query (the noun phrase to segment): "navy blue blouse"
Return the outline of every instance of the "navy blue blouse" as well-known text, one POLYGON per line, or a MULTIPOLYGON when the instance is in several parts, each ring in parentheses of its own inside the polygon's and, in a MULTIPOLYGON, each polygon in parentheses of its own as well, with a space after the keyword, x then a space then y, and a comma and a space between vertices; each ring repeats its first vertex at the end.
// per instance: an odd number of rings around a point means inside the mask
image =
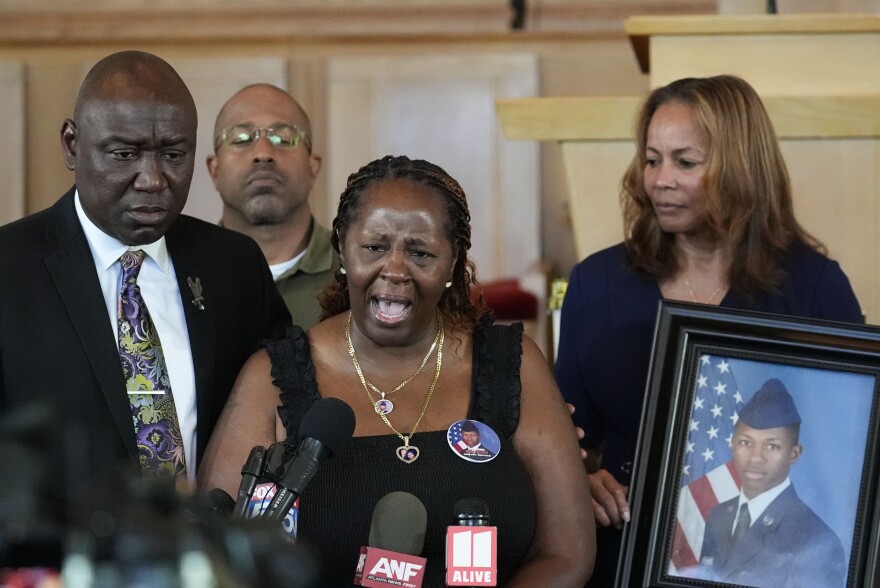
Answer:
MULTIPOLYGON (((604 440, 602 466, 624 485, 629 484, 646 386, 656 314, 662 295, 656 281, 637 274, 628 269, 622 243, 588 257, 573 269, 562 310, 560 339, 555 371, 556 379, 565 399, 576 407, 573 421, 587 433, 581 445, 589 449, 598 447, 604 440)), ((750 303, 729 291, 720 306, 754 310, 805 317, 854 322, 864 322, 860 307, 848 279, 837 263, 805 245, 797 245, 789 252, 784 264, 789 276, 781 287, 780 295, 765 295, 750 303)))

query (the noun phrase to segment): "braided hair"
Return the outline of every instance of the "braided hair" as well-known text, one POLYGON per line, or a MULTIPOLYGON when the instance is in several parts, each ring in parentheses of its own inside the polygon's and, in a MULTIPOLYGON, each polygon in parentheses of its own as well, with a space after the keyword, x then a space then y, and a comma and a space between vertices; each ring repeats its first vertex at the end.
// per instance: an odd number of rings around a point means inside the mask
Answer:
MULTIPOLYGON (((412 160, 405 156, 388 156, 369 163, 348 177, 346 188, 341 195, 336 217, 333 222, 331 241, 333 247, 339 253, 347 231, 356 220, 362 203, 361 196, 368 187, 379 182, 401 179, 411 180, 433 188, 444 200, 447 217, 447 236, 452 246, 455 259, 451 286, 444 291, 439 303, 439 309, 454 326, 471 330, 479 319, 488 312, 481 297, 475 304, 470 297, 471 284, 476 285, 475 268, 467 253, 471 245, 470 216, 465 194, 459 183, 440 167, 423 160, 412 160)), ((333 281, 318 298, 322 307, 322 319, 350 310, 350 303, 346 276, 337 270, 333 281)))

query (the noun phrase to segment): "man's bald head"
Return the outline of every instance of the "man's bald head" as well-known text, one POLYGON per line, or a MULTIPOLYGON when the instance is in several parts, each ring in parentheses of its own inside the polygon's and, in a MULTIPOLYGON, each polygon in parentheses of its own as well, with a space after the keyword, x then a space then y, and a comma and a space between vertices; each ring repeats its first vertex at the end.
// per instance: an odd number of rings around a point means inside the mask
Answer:
POLYGON ((185 205, 192 177, 196 143, 197 115, 192 96, 181 78, 167 62, 151 54, 135 51, 126 51, 113 54, 99 61, 88 73, 79 91, 73 118, 64 121, 61 131, 61 141, 65 164, 73 171, 81 204, 90 221, 107 234, 129 245, 155 242, 166 233, 185 205))
POLYGON ((79 121, 81 114, 88 104, 94 101, 140 100, 171 103, 180 106, 192 119, 193 125, 197 124, 197 115, 195 103, 189 90, 177 72, 167 62, 155 55, 140 51, 124 51, 112 54, 100 60, 87 74, 79 90, 74 111, 74 120, 79 121))
POLYGON ((261 105, 269 105, 274 109, 284 112, 289 125, 294 124, 307 133, 309 150, 311 150, 311 139, 312 134, 309 117, 299 103, 287 92, 273 85, 264 83, 258 83, 246 86, 234 94, 222 107, 215 121, 214 132, 215 142, 224 129, 232 125, 241 123, 243 114, 245 118, 253 111, 262 111, 261 105))

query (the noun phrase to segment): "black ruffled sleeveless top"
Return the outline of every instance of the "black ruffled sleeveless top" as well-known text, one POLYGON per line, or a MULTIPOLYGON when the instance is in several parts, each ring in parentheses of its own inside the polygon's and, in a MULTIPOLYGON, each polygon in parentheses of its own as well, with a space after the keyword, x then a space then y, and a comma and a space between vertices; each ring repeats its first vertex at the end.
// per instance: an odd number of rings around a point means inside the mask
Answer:
MULTIPOLYGON (((406 465, 394 455, 402 441, 394 434, 353 438, 345 452, 324 463, 301 498, 297 539, 312 545, 318 553, 324 575, 323 587, 351 586, 361 546, 367 544, 373 509, 380 498, 393 491, 406 491, 418 497, 426 507, 428 518, 423 556, 428 560, 423 587, 445 587, 445 528, 453 522, 455 504, 460 498, 480 497, 488 502, 491 524, 498 527, 498 585, 502 587, 521 562, 531 542, 535 524, 535 499, 531 482, 510 441, 519 421, 521 384, 519 374, 521 359, 522 325, 505 326, 483 323, 474 330, 472 394, 466 418, 482 421, 494 429, 502 442, 498 456, 490 462, 472 463, 457 457, 448 445, 446 431, 417 432, 413 440, 421 452, 417 461, 406 465)), ((268 344, 273 380, 281 390, 281 406, 277 409, 290 439, 296 439, 302 417, 319 396, 307 335, 294 325, 284 339, 268 344)))

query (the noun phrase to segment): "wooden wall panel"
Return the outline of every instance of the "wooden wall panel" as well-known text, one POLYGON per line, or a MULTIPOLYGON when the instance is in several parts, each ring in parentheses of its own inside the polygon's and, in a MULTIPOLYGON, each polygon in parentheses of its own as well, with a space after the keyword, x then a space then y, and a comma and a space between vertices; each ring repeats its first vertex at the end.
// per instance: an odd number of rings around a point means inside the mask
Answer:
POLYGON ((25 175, 24 171, 25 153, 25 122, 24 69, 21 64, 13 61, 0 61, 0 110, 3 114, 0 119, 0 176, 4 184, 0 193, 0 225, 16 219, 25 213, 25 175))
POLYGON ((827 246, 829 256, 837 260, 849 277, 870 323, 880 324, 880 176, 880 139, 865 138, 828 141, 805 139, 784 139, 780 142, 792 180, 796 215, 803 226, 827 246))
POLYGON ((342 193, 348 175, 370 160, 390 154, 426 159, 443 167, 460 182, 468 196, 474 230, 472 255, 484 280, 522 274, 540 259, 540 201, 538 191, 538 150, 535 144, 505 142, 501 136, 494 114, 494 99, 500 96, 514 97, 533 96, 537 93, 537 64, 533 55, 466 55, 333 59, 330 64, 330 147, 334 155, 327 167, 332 194, 342 193))

